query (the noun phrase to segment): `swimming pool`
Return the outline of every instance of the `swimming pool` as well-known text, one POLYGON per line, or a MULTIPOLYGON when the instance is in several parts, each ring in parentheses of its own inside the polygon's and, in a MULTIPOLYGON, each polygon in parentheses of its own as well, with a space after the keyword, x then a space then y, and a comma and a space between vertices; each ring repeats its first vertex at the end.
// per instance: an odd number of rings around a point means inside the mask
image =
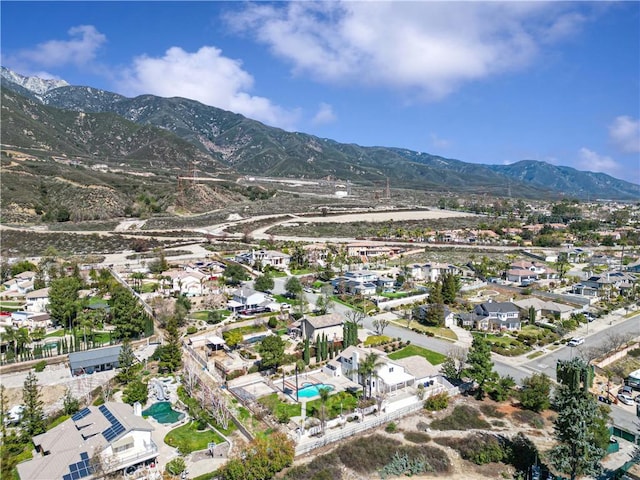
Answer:
POLYGON ((333 391, 335 387, 329 384, 324 384, 309 384, 298 390, 298 397, 307 398, 311 398, 319 395, 319 388, 326 388, 333 391))
POLYGON ((153 404, 147 409, 141 412, 143 416, 150 416, 160 423, 165 424, 169 424, 174 423, 184 418, 184 413, 173 410, 170 402, 158 402, 153 404))

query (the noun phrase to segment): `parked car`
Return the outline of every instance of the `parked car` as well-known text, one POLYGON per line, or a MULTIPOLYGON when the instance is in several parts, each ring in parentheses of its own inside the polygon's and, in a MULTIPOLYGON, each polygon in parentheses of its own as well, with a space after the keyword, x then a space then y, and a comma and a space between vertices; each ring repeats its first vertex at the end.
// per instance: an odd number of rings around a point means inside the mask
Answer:
POLYGON ((619 401, 626 405, 634 405, 634 400, 630 395, 622 393, 618 393, 617 397, 619 401))
POLYGON ((583 344, 584 342, 584 338, 578 337, 576 337, 572 339, 566 344, 570 347, 575 347, 583 344))
POLYGON ((639 395, 636 395, 635 399, 634 397, 635 402, 640 404, 640 394, 638 394, 639 395))
POLYGON ((619 391, 619 393, 625 394, 629 396, 633 396, 633 390, 631 386, 625 385, 619 391))

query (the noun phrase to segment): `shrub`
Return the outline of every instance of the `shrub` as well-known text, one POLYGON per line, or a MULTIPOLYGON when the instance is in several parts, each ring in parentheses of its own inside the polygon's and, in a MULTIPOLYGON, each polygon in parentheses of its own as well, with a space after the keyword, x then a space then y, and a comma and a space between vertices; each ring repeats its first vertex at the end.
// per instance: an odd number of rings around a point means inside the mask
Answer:
POLYGON ((385 427, 385 431, 388 433, 395 433, 397 430, 398 429, 396 424, 395 422, 391 422, 385 427))
POLYGON ((179 457, 173 459, 168 462, 165 468, 167 472, 171 475, 179 475, 186 469, 186 465, 184 459, 179 457))
POLYGON ((427 434, 422 432, 405 432, 404 436, 405 440, 406 440, 413 443, 427 443, 431 441, 431 437, 427 434))
POLYGON ((505 417, 505 413, 498 410, 496 406, 491 404, 483 404, 479 406, 480 410, 485 416, 495 418, 501 418, 505 417))
POLYGON ((43 372, 47 364, 46 361, 42 360, 41 360, 34 365, 34 370, 37 372, 43 372))
POLYGON ((457 430, 480 429, 490 429, 491 425, 480 417, 479 411, 472 407, 465 405, 457 405, 449 416, 431 422, 431 428, 439 430, 457 430))
POLYGON ((453 438, 449 437, 437 438, 434 440, 438 443, 452 448, 459 452, 461 457, 479 465, 501 461, 509 457, 510 451, 504 440, 499 438, 494 435, 482 433, 475 433, 463 438, 453 438))
POLYGON ((191 335, 197 332, 197 327, 193 326, 188 326, 186 332, 188 335, 191 335))
POLYGON ((278 323, 277 319, 275 316, 271 316, 268 320, 268 327, 273 329, 277 327, 277 323, 278 323))
POLYGON ((424 404, 424 408, 431 411, 437 411, 445 409, 448 407, 449 395, 445 392, 444 392, 431 396, 425 400, 424 404))

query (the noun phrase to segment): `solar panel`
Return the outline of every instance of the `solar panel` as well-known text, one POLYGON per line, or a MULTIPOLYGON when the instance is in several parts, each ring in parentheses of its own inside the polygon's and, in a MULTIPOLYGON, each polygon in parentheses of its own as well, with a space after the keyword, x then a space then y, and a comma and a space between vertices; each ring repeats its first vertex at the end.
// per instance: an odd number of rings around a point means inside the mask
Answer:
POLYGON ((103 431, 102 433, 105 439, 110 442, 120 434, 126 430, 122 425, 109 410, 106 406, 102 405, 99 408, 102 413, 105 417, 111 424, 111 426, 103 431))
POLYGON ((83 452, 80 454, 80 458, 83 460, 88 460, 89 458, 88 454, 86 453, 88 452, 83 452))
POLYGON ((66 474, 63 476, 63 480, 72 480, 71 477, 71 475, 70 474, 66 474))
POLYGON ((72 416, 72 420, 75 421, 77 421, 85 417, 92 412, 90 410, 89 408, 84 408, 84 409, 78 412, 72 416))

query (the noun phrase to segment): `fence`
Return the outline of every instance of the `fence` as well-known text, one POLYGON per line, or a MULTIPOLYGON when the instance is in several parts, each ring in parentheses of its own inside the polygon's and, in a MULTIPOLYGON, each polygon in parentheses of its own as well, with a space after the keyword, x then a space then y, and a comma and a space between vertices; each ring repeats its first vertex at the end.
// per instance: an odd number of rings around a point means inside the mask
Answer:
POLYGON ((325 434, 321 439, 314 441, 301 443, 296 446, 295 455, 301 455, 316 449, 341 440, 355 435, 360 432, 374 428, 409 414, 417 411, 421 409, 423 405, 422 401, 418 401, 412 405, 407 406, 389 413, 383 414, 370 419, 364 420, 363 422, 347 424, 338 431, 325 434))

